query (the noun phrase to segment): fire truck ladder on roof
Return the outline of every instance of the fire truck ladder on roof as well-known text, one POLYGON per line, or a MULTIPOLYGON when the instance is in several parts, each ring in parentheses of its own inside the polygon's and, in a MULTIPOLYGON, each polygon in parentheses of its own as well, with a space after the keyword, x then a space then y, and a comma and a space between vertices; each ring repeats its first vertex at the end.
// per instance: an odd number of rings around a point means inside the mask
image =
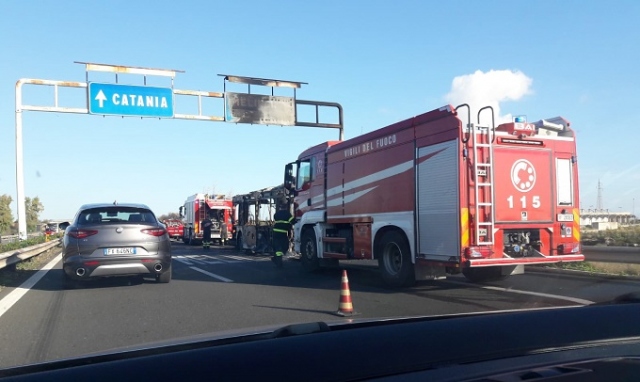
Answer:
POLYGON ((491 106, 482 107, 478 112, 478 124, 475 126, 471 126, 471 135, 473 155, 475 180, 474 182, 475 210, 475 216, 474 220, 475 230, 475 244, 479 246, 486 246, 494 244, 494 230, 495 220, 494 197, 494 181, 493 160, 494 162, 493 144, 495 140, 495 126, 494 113, 491 106), (480 127, 480 118, 482 111, 487 109, 491 110, 492 123, 491 127, 480 127))

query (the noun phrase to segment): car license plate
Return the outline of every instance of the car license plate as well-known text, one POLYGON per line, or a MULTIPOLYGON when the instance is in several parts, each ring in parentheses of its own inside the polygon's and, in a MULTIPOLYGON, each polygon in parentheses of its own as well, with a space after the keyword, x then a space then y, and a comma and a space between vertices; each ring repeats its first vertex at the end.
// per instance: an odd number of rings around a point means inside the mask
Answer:
POLYGON ((136 249, 132 247, 128 247, 126 248, 105 248, 104 251, 104 255, 123 255, 134 254, 136 253, 136 249))
POLYGON ((558 214, 557 216, 557 220, 560 222, 572 222, 573 220, 573 214, 558 214))

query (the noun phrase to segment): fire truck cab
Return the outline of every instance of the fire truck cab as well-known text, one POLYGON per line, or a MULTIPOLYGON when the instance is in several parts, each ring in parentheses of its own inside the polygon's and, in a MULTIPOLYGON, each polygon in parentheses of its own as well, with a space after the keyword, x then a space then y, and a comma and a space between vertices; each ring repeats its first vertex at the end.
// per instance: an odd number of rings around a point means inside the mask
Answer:
POLYGON ((344 259, 377 259, 384 281, 393 286, 411 285, 415 280, 443 278, 448 273, 462 273, 472 281, 496 279, 524 271, 524 265, 576 261, 582 261, 579 226, 578 173, 575 137, 568 121, 559 117, 530 123, 521 118, 495 126, 491 107, 480 108, 477 124, 471 122, 471 109, 465 104, 456 108, 448 105, 345 141, 329 141, 307 149, 285 168, 284 187, 293 194, 296 220, 294 243, 305 269, 313 271, 325 262, 335 262, 344 259), (487 126, 479 125, 481 115, 492 123, 487 126), (468 116, 463 123, 457 111, 466 111, 468 116))

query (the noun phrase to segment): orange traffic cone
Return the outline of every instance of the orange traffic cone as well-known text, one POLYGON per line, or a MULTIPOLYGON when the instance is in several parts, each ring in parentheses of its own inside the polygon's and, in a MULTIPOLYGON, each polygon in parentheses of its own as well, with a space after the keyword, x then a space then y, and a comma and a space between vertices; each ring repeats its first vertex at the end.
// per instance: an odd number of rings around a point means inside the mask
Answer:
POLYGON ((349 281, 347 275, 347 271, 343 270, 342 276, 341 287, 340 295, 339 308, 336 314, 340 316, 351 316, 357 314, 354 310, 351 298, 349 285, 349 281))

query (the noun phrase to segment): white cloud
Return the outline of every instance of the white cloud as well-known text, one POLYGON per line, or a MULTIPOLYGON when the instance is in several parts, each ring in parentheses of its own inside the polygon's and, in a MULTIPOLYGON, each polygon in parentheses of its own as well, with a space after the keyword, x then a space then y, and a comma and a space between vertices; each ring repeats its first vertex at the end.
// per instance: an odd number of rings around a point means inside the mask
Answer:
MULTIPOLYGON (((451 90, 444 98, 454 106, 465 103, 471 105, 472 115, 471 122, 476 123, 477 113, 479 109, 485 106, 492 106, 495 114, 496 125, 503 122, 510 122, 512 118, 511 114, 501 115, 500 110, 501 103, 509 101, 516 101, 531 93, 532 80, 520 71, 502 70, 492 70, 485 72, 478 70, 474 73, 455 77, 452 82, 451 90)), ((481 124, 486 125, 490 124, 490 112, 483 112, 481 124)), ((466 112, 460 114, 460 118, 465 122, 467 118, 466 112)))

